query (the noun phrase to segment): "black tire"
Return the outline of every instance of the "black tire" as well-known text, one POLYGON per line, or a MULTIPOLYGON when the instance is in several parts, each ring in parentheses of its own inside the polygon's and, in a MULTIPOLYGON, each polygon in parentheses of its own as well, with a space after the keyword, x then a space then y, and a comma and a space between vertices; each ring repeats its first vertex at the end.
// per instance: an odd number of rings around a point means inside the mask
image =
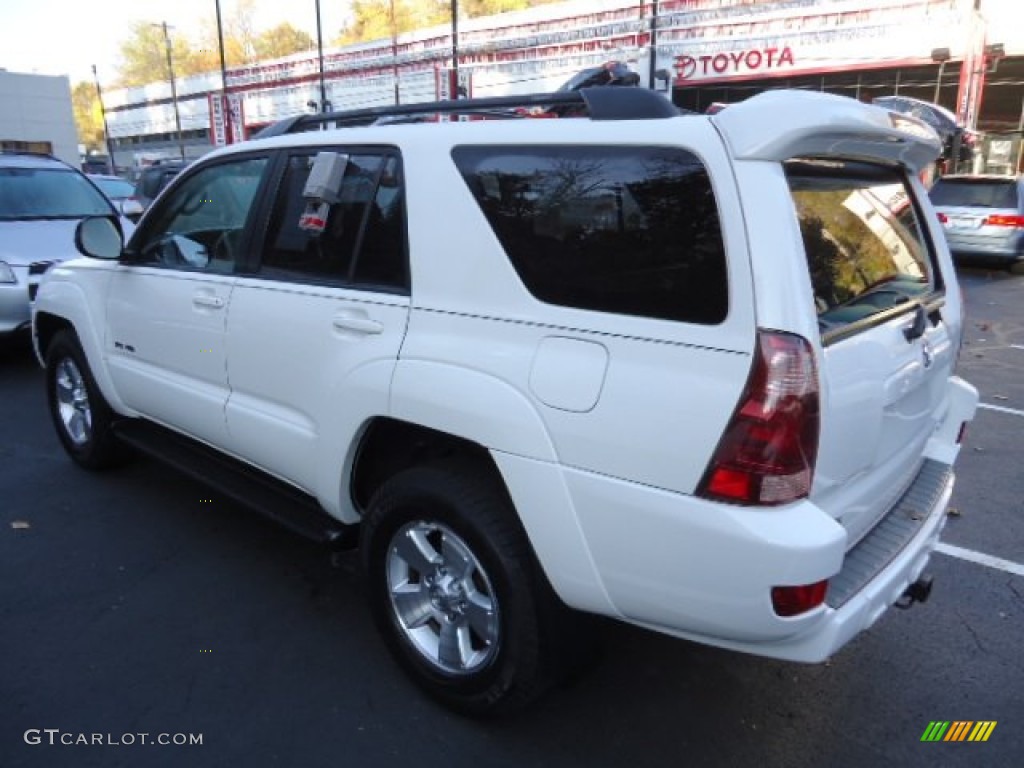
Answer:
POLYGON ((117 440, 111 428, 115 415, 97 386, 76 335, 72 331, 62 330, 54 336, 46 351, 46 374, 48 407, 58 436, 66 452, 78 465, 91 470, 99 470, 122 464, 128 457, 128 448, 117 440))
POLYGON ((479 716, 506 714, 524 707, 545 692, 558 676, 555 635, 567 610, 558 600, 540 569, 504 488, 486 465, 453 462, 411 468, 388 480, 374 496, 362 526, 362 560, 371 612, 393 655, 415 682, 434 698, 460 714, 479 716), (439 555, 441 565, 464 565, 442 573, 437 561, 410 555, 413 539, 421 541, 415 552, 439 555), (407 596, 403 615, 416 627, 408 628, 401 615, 403 611, 392 597, 404 578, 407 596), (443 634, 451 640, 454 632, 462 642, 455 654, 442 652, 443 634))

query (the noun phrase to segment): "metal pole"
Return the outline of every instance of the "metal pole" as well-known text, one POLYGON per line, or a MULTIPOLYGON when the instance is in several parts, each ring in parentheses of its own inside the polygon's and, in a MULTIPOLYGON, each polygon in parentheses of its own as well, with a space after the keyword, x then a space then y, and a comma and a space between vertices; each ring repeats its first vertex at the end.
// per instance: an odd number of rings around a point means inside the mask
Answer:
POLYGON ((396 105, 400 104, 400 96, 398 66, 397 53, 397 23, 395 11, 395 0, 389 0, 389 16, 392 41, 392 54, 393 60, 392 64, 394 84, 394 100, 396 105))
POLYGON ((169 75, 174 110, 176 131, 181 159, 185 161, 185 152, 181 129, 180 115, 177 97, 174 71, 172 61, 172 50, 170 38, 166 21, 161 23, 165 40, 166 57, 169 75))
POLYGON ((224 120, 225 136, 225 143, 229 144, 233 143, 231 120, 231 111, 227 96, 226 63, 220 0, 216 0, 216 17, 222 85, 221 103, 222 107, 221 111, 224 120))
POLYGON ((939 67, 933 98, 933 103, 937 105, 940 104, 940 91, 944 72, 945 60, 939 62, 939 67))
MULTIPOLYGON (((657 50, 658 16, 659 11, 658 0, 652 0, 651 16, 650 20, 649 63, 649 88, 654 88, 655 86, 657 63, 657 58, 656 54, 657 50)), ((670 99, 671 97, 671 85, 670 87, 670 99)))
POLYGON ((316 17, 317 37, 319 68, 320 102, 320 112, 327 112, 327 102, 325 82, 323 49, 321 19, 320 0, 315 0, 316 17))
POLYGON ((458 58, 458 0, 451 0, 452 49, 452 91, 451 98, 455 99, 459 98, 459 81, 458 58))
POLYGON ((107 123, 100 84, 98 79, 97 68, 93 63, 92 70, 94 77, 98 100, 101 112, 104 134, 104 139, 108 154, 108 166, 111 174, 116 174, 116 165, 107 123))

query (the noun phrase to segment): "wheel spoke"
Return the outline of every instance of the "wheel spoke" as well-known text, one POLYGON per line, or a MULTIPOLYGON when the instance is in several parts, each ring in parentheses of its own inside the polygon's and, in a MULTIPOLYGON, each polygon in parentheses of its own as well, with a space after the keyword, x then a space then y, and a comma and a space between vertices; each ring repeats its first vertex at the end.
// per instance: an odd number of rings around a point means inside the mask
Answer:
POLYGON ((470 640, 470 633, 465 625, 452 622, 444 622, 441 629, 438 650, 438 660, 447 667, 460 670, 465 668, 466 664, 473 652, 470 640))
POLYGON ((73 392, 73 384, 70 377, 62 365, 56 378, 57 397, 58 401, 61 405, 70 405, 73 401, 74 397, 73 392))
POLYGON ((490 598, 478 591, 474 591, 468 594, 464 614, 469 627, 483 640, 490 644, 496 636, 495 614, 493 608, 493 603, 490 598))
POLYGON ((441 561, 441 557, 432 546, 426 536, 425 532, 419 529, 409 529, 395 541, 395 550, 397 554, 411 569, 420 574, 424 574, 432 570, 441 561))
POLYGON ((406 628, 412 629, 422 626, 435 614, 427 592, 419 585, 408 584, 393 590, 392 597, 397 615, 406 628))
POLYGON ((444 533, 442 540, 441 552, 445 564, 455 578, 467 581, 474 567, 473 556, 464 545, 454 536, 444 533))

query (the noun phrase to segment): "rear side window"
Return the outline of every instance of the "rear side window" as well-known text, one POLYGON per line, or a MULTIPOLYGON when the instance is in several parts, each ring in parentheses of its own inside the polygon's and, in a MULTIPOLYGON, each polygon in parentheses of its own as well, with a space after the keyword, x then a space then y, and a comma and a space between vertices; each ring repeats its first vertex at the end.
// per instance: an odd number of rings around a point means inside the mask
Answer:
POLYGON ((705 324, 720 324, 728 312, 728 289, 724 249, 716 204, 706 169, 696 156, 679 148, 570 146, 524 147, 456 147, 452 157, 526 288, 541 301, 577 308, 705 324))
POLYGON ((939 206, 957 206, 1008 209, 1016 209, 1018 205, 1017 185, 1014 181, 953 179, 939 179, 928 194, 933 204, 939 206))
POLYGON ((303 198, 303 191, 315 161, 316 152, 290 155, 276 199, 263 252, 260 273, 266 277, 303 282, 344 284, 390 292, 407 290, 408 282, 404 243, 404 220, 398 158, 392 155, 370 154, 349 154, 338 192, 338 201, 329 207, 323 230, 307 229, 300 226, 308 201, 303 198))
POLYGON ((903 173, 893 168, 853 162, 830 161, 796 161, 786 165, 786 174, 798 216, 819 319, 823 331, 828 332, 860 321, 930 294, 938 287, 927 239, 923 236, 913 199, 903 173))

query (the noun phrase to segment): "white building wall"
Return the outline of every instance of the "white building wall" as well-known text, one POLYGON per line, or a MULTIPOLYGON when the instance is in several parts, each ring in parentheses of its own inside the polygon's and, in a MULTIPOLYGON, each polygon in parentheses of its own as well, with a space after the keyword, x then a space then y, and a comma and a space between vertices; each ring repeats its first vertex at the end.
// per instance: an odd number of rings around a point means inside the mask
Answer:
POLYGON ((77 168, 80 163, 77 134, 73 115, 69 77, 16 73, 0 71, 0 141, 50 142, 55 156, 77 168))

